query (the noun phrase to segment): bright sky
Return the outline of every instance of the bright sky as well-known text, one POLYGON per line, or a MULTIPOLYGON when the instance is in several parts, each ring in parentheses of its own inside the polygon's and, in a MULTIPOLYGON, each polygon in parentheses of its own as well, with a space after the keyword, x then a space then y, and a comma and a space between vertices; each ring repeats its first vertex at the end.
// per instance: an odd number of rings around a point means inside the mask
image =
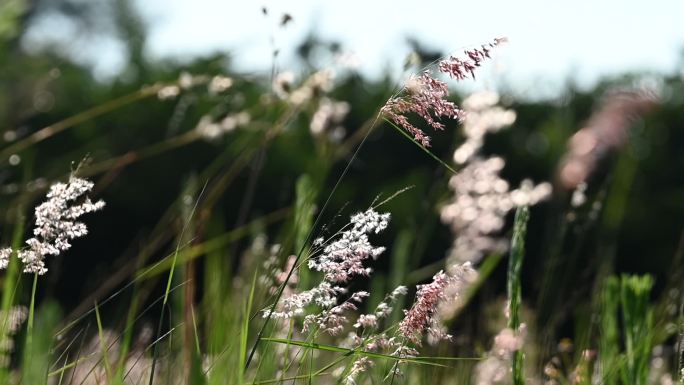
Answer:
POLYGON ((150 52, 155 55, 188 55, 205 53, 211 50, 234 50, 241 69, 269 69, 271 62, 271 47, 269 40, 277 20, 269 20, 262 15, 260 6, 265 5, 276 18, 284 12, 291 14, 295 20, 284 30, 277 31, 276 43, 285 56, 279 67, 287 67, 287 56, 310 30, 322 37, 337 39, 360 60, 362 70, 375 76, 388 67, 398 70, 410 50, 405 41, 406 36, 414 36, 431 47, 448 52, 490 41, 495 37, 507 36, 511 42, 498 54, 497 70, 499 82, 503 78, 521 92, 562 84, 569 76, 586 86, 602 75, 634 70, 672 71, 682 61, 684 34, 681 18, 684 13, 684 1, 672 0, 594 0, 556 1, 549 0, 483 1, 446 1, 424 0, 419 1, 357 0, 338 1, 310 0, 262 2, 257 1, 203 0, 139 0, 140 9, 151 23, 150 52))
POLYGON ((268 70, 271 65, 271 37, 275 30, 276 44, 282 53, 279 68, 287 68, 296 45, 311 31, 320 37, 340 40, 345 50, 355 54, 364 72, 375 76, 390 67, 397 75, 410 49, 404 39, 411 35, 431 47, 447 53, 490 41, 495 37, 507 36, 511 42, 498 52, 495 65, 489 67, 483 81, 510 84, 519 92, 537 92, 563 84, 569 77, 584 85, 592 84, 598 77, 632 70, 667 71, 683 67, 684 31, 681 20, 684 10, 684 0, 577 0, 573 1, 531 0, 502 1, 368 0, 327 1, 323 0, 272 1, 184 0, 138 0, 137 4, 150 25, 149 50, 153 56, 179 56, 198 55, 218 50, 234 52, 241 70, 268 70), (274 27, 284 11, 295 19, 282 31, 274 27), (273 18, 267 19, 260 11, 265 4, 273 18))

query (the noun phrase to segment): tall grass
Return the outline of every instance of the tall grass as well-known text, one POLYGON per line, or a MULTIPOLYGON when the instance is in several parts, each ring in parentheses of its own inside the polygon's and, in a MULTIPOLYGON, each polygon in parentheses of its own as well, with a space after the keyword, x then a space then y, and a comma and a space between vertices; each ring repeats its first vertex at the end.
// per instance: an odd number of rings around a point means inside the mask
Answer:
MULTIPOLYGON (((24 243, 39 214, 28 215, 42 191, 19 194, 10 217, 12 257, 2 275, 2 345, 8 359, 0 363, 0 383, 15 384, 402 384, 606 384, 647 385, 682 380, 673 361, 684 353, 671 350, 683 317, 656 307, 653 276, 614 275, 615 239, 625 216, 630 189, 637 175, 637 158, 623 154, 601 190, 588 196, 594 206, 572 207, 569 197, 574 191, 557 184, 552 203, 539 203, 550 196, 550 184, 523 181, 517 189, 499 175, 505 163, 500 157, 485 158, 485 133, 500 138, 498 131, 512 122, 510 113, 491 100, 493 93, 464 101, 467 113, 489 118, 475 124, 448 96, 448 85, 426 71, 437 69, 459 81, 471 76, 500 41, 466 51, 465 59, 446 58, 422 70, 397 92, 381 95, 384 105, 360 106, 370 112, 363 122, 350 121, 352 133, 340 134, 345 108, 334 99, 336 90, 326 71, 315 71, 299 83, 289 83, 276 72, 267 86, 249 76, 191 75, 140 89, 44 127, 0 149, 0 158, 24 155, 23 186, 40 170, 32 170, 30 160, 45 141, 156 96, 191 97, 207 108, 180 133, 175 132, 122 154, 108 153, 73 170, 73 175, 98 177, 96 194, 117 201, 107 190, 130 167, 179 155, 193 146, 212 146, 212 157, 191 173, 177 176, 178 187, 157 220, 117 261, 98 274, 94 291, 83 295, 66 316, 50 298, 55 285, 47 279, 64 261, 49 255, 47 276, 23 274, 18 254, 29 249, 24 243), (575 230, 590 239, 592 228, 575 225, 582 220, 601 224, 601 261, 581 271, 580 255, 585 243, 564 248, 575 230), (427 171, 404 179, 400 168, 374 169, 374 164, 406 164, 404 157, 418 160, 427 171), (587 274, 598 281, 581 311, 575 308, 574 282, 590 283, 587 274), (538 203, 554 207, 557 227, 542 234, 537 217, 548 207, 528 208, 538 203), (467 130, 446 138, 434 116, 446 121, 465 119, 467 130), (550 257, 549 269, 533 277, 529 249, 550 257), (28 308, 23 329, 10 332, 12 309, 28 308), (571 317, 577 330, 569 335, 577 351, 556 334, 571 317), (538 305, 529 300, 535 286, 542 286, 538 305), (278 188, 264 187, 270 180, 282 181, 278 188), (361 188, 350 187, 353 178, 361 180, 361 188), (435 212, 452 230, 443 229, 435 212), (372 144, 383 140, 383 152, 372 144), (328 286, 334 295, 319 294, 328 286), (490 125, 476 133, 477 124, 490 125), (656 330, 661 321, 669 327, 656 330)), ((559 171, 578 157, 571 147, 559 164, 559 171)), ((106 146, 108 137, 93 133, 92 147, 106 146)), ((620 151, 617 145, 594 153, 592 159, 620 151)), ((586 183, 597 165, 586 165, 586 183)), ((133 216, 127 226, 137 226, 133 216)))
MULTIPOLYGON (((507 284, 508 300, 508 329, 517 330, 521 327, 521 321, 522 283, 522 267, 525 251, 525 238, 529 216, 529 210, 525 205, 516 211, 515 216, 510 256, 509 258, 507 284)), ((520 350, 516 350, 513 354, 512 362, 513 382, 514 385, 521 385, 525 384, 524 375, 524 353, 520 350)))

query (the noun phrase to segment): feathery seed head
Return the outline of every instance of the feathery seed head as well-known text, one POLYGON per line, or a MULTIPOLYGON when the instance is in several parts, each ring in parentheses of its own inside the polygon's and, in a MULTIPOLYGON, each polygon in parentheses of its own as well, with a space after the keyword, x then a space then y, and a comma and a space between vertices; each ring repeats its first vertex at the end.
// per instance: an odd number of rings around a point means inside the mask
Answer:
MULTIPOLYGON (((437 130, 444 130, 445 124, 438 120, 443 118, 455 120, 461 122, 464 117, 464 112, 454 103, 447 100, 449 93, 447 84, 433 76, 427 69, 419 75, 412 75, 408 80, 401 93, 389 99, 383 107, 381 113, 411 134, 415 140, 425 147, 430 146, 430 137, 417 127, 410 123, 407 117, 407 113, 413 113, 419 116, 429 125, 437 130)), ((474 70, 480 66, 482 61, 490 57, 489 50, 502 42, 496 39, 494 42, 464 52, 465 57, 461 59, 455 56, 451 56, 440 61, 437 65, 440 72, 444 73, 457 80, 463 80, 469 77, 474 77, 474 70)))
MULTIPOLYGON (((368 234, 379 233, 389 225, 390 213, 381 214, 370 208, 364 212, 353 215, 345 230, 341 232, 339 237, 325 246, 319 255, 312 256, 308 261, 309 268, 323 273, 323 281, 311 289, 285 297, 279 306, 277 311, 264 310, 264 317, 270 317, 286 319, 304 314, 304 308, 310 305, 317 305, 322 309, 319 313, 307 315, 304 319, 303 331, 307 331, 313 326, 317 326, 320 330, 333 335, 339 334, 347 323, 346 312, 357 309, 355 304, 360 302, 370 294, 364 291, 355 292, 345 301, 338 305, 338 295, 348 292, 344 285, 357 276, 369 276, 373 270, 363 265, 369 259, 375 259, 384 251, 384 247, 373 247, 368 238, 368 234)), ((314 247, 323 247, 326 243, 323 239, 317 239, 314 243, 314 247)))
POLYGON ((89 197, 81 198, 93 189, 94 184, 87 180, 73 176, 72 175, 67 183, 58 183, 51 186, 47 196, 48 200, 35 208, 35 227, 33 231, 34 237, 27 240, 28 249, 19 250, 18 256, 24 264, 24 272, 42 275, 47 272, 44 261, 46 255, 58 255, 71 247, 70 240, 81 237, 87 234, 87 228, 84 223, 77 221, 82 215, 102 209, 105 204, 102 200, 93 203, 89 197))
POLYGON ((446 339, 451 339, 451 336, 445 333, 437 315, 438 308, 443 301, 453 301, 459 297, 470 275, 476 274, 469 263, 466 263, 454 269, 462 269, 462 274, 447 274, 443 270, 434 275, 432 282, 418 286, 418 291, 416 295, 416 299, 411 309, 405 312, 405 316, 399 326, 399 333, 404 337, 415 344, 420 345, 424 333, 426 332, 432 337, 437 340, 446 339))

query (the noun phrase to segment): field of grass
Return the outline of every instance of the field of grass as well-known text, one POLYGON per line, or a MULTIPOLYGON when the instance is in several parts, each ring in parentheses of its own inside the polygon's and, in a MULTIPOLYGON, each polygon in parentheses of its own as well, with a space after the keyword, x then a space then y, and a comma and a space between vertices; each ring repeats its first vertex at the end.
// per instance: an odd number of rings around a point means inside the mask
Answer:
POLYGON ((684 80, 680 74, 662 76, 656 87, 634 74, 607 80, 587 92, 570 86, 555 100, 530 101, 498 89, 458 93, 461 82, 477 83, 476 73, 496 61, 496 51, 507 39, 497 38, 430 62, 414 57, 401 81, 370 81, 337 61, 337 47, 321 42, 309 42, 330 64, 321 69, 303 52, 304 70, 295 73, 275 68, 270 75, 233 72, 228 57, 217 55, 187 63, 132 59, 127 77, 106 82, 95 80, 88 70, 54 53, 28 53, 4 40, 9 55, 0 56, 0 116, 4 142, 0 146, 0 298, 0 384, 600 384, 651 385, 684 384, 684 158, 679 148, 684 141, 684 80))

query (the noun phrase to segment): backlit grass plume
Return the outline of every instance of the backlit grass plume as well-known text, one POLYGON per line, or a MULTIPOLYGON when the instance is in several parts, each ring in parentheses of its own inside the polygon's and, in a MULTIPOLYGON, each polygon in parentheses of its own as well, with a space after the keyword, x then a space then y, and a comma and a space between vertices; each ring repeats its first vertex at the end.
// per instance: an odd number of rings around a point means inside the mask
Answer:
MULTIPOLYGON (((105 204, 102 200, 94 202, 86 195, 92 190, 94 184, 87 180, 72 175, 67 183, 57 183, 51 186, 47 196, 47 200, 35 208, 35 226, 33 230, 33 237, 25 241, 28 248, 18 250, 17 255, 24 265, 24 273, 46 274, 45 258, 49 255, 55 256, 71 248, 70 241, 86 235, 88 231, 85 223, 77 221, 82 215, 102 209, 105 204)), ((3 248, 0 252, 0 268, 7 267, 12 252, 11 248, 3 248)))
MULTIPOLYGON (((364 291, 355 292, 345 301, 338 303, 338 296, 347 293, 345 285, 357 276, 368 276, 373 270, 363 265, 369 259, 375 259, 384 251, 384 247, 376 247, 371 244, 368 238, 368 234, 379 233, 387 227, 390 216, 388 213, 380 214, 373 209, 351 216, 350 228, 341 232, 341 236, 323 247, 322 253, 312 256, 308 262, 308 267, 312 270, 323 273, 323 280, 314 288, 294 294, 283 299, 278 311, 265 310, 264 316, 285 319, 304 314, 305 307, 313 304, 323 308, 320 313, 306 315, 304 322, 304 331, 308 330, 311 326, 316 325, 323 331, 333 335, 338 334, 343 328, 347 321, 343 313, 350 310, 356 310, 356 303, 360 302, 369 294, 364 291)), ((317 240, 313 246, 323 246, 324 240, 317 240)))
MULTIPOLYGON (((430 70, 426 69, 422 74, 411 76, 399 94, 389 99, 382 109, 382 113, 413 136, 416 141, 426 147, 430 146, 430 137, 422 130, 409 122, 407 114, 414 113, 419 116, 432 127, 437 130, 444 130, 445 124, 438 120, 444 118, 462 121, 465 113, 459 106, 447 99, 449 92, 447 84, 433 76, 430 70)), ((464 52, 465 58, 453 56, 440 60, 437 65, 439 71, 459 81, 470 77, 474 78, 475 71, 485 59, 490 58, 490 50, 506 40, 496 38, 493 42, 464 52)))

